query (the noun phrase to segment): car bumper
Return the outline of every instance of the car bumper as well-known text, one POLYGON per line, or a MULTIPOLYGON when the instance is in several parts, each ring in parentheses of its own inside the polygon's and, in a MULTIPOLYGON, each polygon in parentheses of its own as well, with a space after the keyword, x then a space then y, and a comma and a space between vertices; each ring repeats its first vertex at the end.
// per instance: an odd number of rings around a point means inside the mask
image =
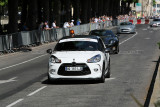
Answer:
POLYGON ((100 63, 98 64, 88 63, 90 64, 85 64, 88 66, 89 70, 90 71, 84 71, 86 72, 82 71, 82 73, 85 75, 82 75, 80 71, 69 71, 71 72, 63 70, 63 72, 64 73, 59 73, 62 72, 62 70, 60 69, 62 65, 63 64, 57 64, 51 65, 49 66, 49 70, 48 75, 51 80, 92 80, 101 78, 102 72, 102 67, 100 63), (87 72, 86 74, 84 73, 87 72), (89 72, 91 73, 88 73, 89 72), (73 74, 75 75, 72 75, 73 74))
POLYGON ((127 33, 125 34, 130 33, 135 33, 135 29, 119 29, 118 28, 117 33, 127 33))

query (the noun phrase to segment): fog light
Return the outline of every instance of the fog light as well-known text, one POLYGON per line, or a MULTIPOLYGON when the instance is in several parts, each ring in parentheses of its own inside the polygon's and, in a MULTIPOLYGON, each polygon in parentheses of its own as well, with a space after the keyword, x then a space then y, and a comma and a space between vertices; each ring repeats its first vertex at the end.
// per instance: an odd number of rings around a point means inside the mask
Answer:
POLYGON ((99 70, 96 68, 93 70, 96 72, 99 70))
POLYGON ((49 71, 51 75, 52 74, 53 74, 57 71, 54 69, 52 69, 49 71))

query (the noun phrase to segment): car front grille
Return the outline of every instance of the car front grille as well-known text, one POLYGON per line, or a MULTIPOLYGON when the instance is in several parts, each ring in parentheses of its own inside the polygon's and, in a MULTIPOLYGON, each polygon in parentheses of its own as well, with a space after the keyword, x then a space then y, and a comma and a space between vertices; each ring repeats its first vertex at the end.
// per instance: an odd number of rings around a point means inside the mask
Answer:
POLYGON ((129 32, 129 29, 121 29, 121 32, 129 32))
POLYGON ((58 75, 67 76, 80 76, 87 75, 91 74, 91 72, 89 68, 86 64, 82 63, 77 63, 73 65, 72 63, 64 63, 66 64, 62 64, 59 69, 58 71, 58 75), (67 71, 66 72, 65 67, 83 67, 83 70, 81 71, 67 71))

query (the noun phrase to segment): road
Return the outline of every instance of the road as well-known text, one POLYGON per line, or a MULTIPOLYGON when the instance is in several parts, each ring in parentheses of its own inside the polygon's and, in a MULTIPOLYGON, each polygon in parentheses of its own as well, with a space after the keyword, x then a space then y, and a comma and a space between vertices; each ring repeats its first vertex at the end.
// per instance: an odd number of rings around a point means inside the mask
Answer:
MULTIPOLYGON (((160 39, 160 30, 157 28, 149 28, 148 25, 137 25, 136 28, 137 34, 121 34, 119 38, 120 38, 120 53, 117 55, 111 55, 111 79, 106 79, 106 83, 97 83, 93 81, 61 81, 57 83, 51 84, 47 83, 47 74, 46 76, 47 68, 47 64, 49 55, 44 52, 49 48, 54 48, 56 43, 51 43, 38 47, 34 47, 32 52, 23 52, 15 53, 7 55, 0 56, 0 101, 1 107, 50 107, 137 107, 137 105, 131 96, 134 95, 143 105, 145 102, 157 61, 159 57, 159 52, 158 48, 157 43, 160 39)), ((115 32, 115 28, 111 29, 115 32)))

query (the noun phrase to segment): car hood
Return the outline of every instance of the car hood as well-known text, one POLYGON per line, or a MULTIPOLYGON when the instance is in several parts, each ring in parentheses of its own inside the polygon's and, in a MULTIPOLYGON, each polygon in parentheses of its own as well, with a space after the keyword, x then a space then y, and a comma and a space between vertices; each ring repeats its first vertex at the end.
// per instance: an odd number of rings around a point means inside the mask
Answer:
POLYGON ((110 44, 110 41, 115 39, 113 38, 115 37, 111 37, 101 36, 101 38, 105 44, 110 44))
POLYGON ((61 52, 53 52, 53 54, 52 55, 56 57, 62 61, 62 63, 72 63, 74 61, 78 63, 83 63, 87 62, 87 60, 95 56, 96 55, 97 55, 102 53, 99 51, 65 51, 61 52))
POLYGON ((124 26, 119 26, 119 28, 123 29, 127 29, 133 27, 132 25, 122 25, 124 26))

